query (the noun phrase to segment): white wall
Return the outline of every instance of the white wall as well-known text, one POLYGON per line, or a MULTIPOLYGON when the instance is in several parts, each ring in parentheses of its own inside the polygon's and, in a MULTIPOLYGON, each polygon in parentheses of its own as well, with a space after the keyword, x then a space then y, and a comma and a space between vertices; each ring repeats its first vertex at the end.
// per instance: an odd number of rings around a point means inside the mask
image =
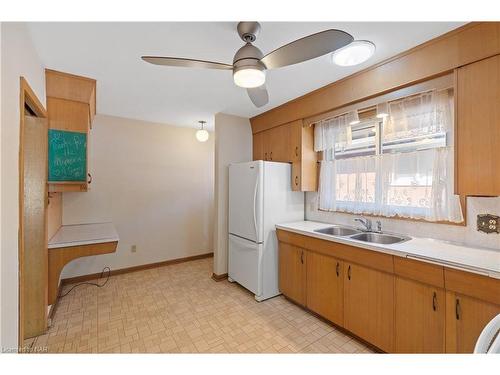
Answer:
MULTIPOLYGON (((487 213, 500 216, 500 197, 487 198, 469 197, 467 200, 467 226, 439 224, 386 218, 372 218, 372 220, 380 220, 383 226, 383 230, 419 237, 428 237, 448 241, 457 242, 474 246, 491 248, 500 250, 500 234, 485 234, 476 230, 476 215, 487 213)), ((326 212, 317 210, 317 193, 306 193, 306 219, 308 220, 351 225, 357 224, 352 220, 360 215, 355 215, 342 213, 326 212)))
POLYGON ((214 245, 214 274, 221 275, 227 273, 228 222, 228 164, 235 162, 252 161, 252 133, 249 119, 236 116, 219 113, 215 115, 215 222, 214 245))
POLYGON ((3 348, 15 348, 18 344, 18 239, 19 217, 19 157, 19 132, 20 118, 19 109, 20 77, 24 76, 41 102, 45 104, 45 93, 44 70, 33 45, 25 25, 21 23, 1 23, 1 30, 1 132, 1 267, 1 344, 3 348))
POLYGON ((106 266, 117 269, 212 252, 213 230, 214 146, 213 132, 207 142, 201 143, 194 138, 196 130, 109 116, 96 115, 89 140, 90 148, 90 167, 93 178, 90 191, 85 193, 63 193, 63 224, 71 224, 110 221, 114 223, 120 238, 116 253, 77 259, 66 266, 62 274, 62 278, 99 272, 106 266), (130 250, 132 244, 137 245, 137 252, 133 254, 130 250))

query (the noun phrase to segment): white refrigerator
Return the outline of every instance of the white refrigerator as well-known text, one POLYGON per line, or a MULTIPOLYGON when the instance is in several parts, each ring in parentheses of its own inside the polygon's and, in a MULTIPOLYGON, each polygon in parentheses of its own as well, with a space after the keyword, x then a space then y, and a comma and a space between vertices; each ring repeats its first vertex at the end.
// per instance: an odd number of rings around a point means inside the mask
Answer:
POLYGON ((228 277, 229 281, 238 283, 255 294, 255 300, 261 301, 280 294, 278 287, 278 246, 275 225, 279 223, 291 222, 304 220, 304 193, 291 191, 291 164, 261 161, 229 164, 229 202, 228 277))

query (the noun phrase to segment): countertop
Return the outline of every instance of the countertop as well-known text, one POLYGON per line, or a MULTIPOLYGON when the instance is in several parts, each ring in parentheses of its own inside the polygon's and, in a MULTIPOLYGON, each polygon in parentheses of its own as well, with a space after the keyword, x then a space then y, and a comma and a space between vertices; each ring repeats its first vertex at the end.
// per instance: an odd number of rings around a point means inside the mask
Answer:
POLYGON ((119 237, 112 222, 107 222, 105 223, 95 223, 71 225, 63 225, 49 241, 48 246, 49 249, 101 243, 112 242, 118 241, 119 237))
POLYGON ((275 225, 277 228, 304 235, 349 245, 393 255, 415 259, 426 262, 475 273, 495 278, 500 279, 500 250, 489 249, 469 246, 427 238, 412 237, 408 241, 390 245, 369 243, 341 237, 314 232, 314 230, 329 227, 336 224, 325 223, 310 221, 302 221, 275 225))

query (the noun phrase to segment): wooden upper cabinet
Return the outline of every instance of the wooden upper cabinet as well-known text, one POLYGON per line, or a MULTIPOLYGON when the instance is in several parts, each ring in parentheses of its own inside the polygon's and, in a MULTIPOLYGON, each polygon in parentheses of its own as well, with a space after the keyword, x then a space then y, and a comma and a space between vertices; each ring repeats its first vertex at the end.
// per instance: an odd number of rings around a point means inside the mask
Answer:
POLYGON ((398 277, 396 277, 395 284, 395 352, 400 353, 445 353, 445 292, 443 289, 398 277))
POLYGON ((287 125, 282 125, 266 131, 266 135, 264 139, 264 149, 266 160, 278 162, 289 162, 289 135, 290 127, 287 125))
POLYGON ((472 353, 479 336, 486 324, 498 314, 500 314, 500 306, 456 293, 447 290, 446 297, 446 352, 451 353, 472 353))
POLYGON ((54 129, 85 133, 89 132, 91 121, 89 109, 89 104, 59 98, 47 97, 47 109, 49 124, 49 128, 54 129))
MULTIPOLYGON (((49 192, 87 191, 92 178, 89 169, 88 157, 89 143, 89 134, 96 111, 96 80, 53 70, 45 69, 47 112, 49 129, 53 130, 54 135, 49 134, 49 145, 52 139, 60 139, 64 136, 70 136, 77 140, 79 145, 86 145, 80 147, 84 156, 78 158, 78 162, 87 167, 82 176, 74 179, 65 176, 54 181, 54 174, 50 173, 54 165, 49 161, 49 176, 53 177, 49 182, 49 192)), ((75 164, 77 158, 73 158, 75 164)), ((57 165, 65 165, 63 162, 57 165)), ((79 165, 76 169, 81 170, 79 165)))
POLYGON ((344 327, 353 333, 388 353, 393 351, 394 331, 394 276, 389 274, 368 268, 351 263, 344 262, 344 327))
POLYGON ((252 143, 253 151, 253 160, 265 160, 264 155, 264 144, 263 146, 264 138, 264 132, 260 132, 260 133, 253 134, 253 145, 252 143))
POLYGON ((500 144, 500 54, 475 63, 457 69, 456 111, 457 117, 457 129, 455 137, 456 149, 456 192, 461 195, 484 196, 500 196, 500 169, 498 165, 500 144))
POLYGON ((339 326, 343 326, 343 263, 341 260, 328 256, 309 251, 308 250, 307 255, 306 299, 308 308, 339 326))
POLYGON ((300 248, 287 243, 279 242, 279 289, 283 294, 300 305, 306 305, 306 251, 300 248))

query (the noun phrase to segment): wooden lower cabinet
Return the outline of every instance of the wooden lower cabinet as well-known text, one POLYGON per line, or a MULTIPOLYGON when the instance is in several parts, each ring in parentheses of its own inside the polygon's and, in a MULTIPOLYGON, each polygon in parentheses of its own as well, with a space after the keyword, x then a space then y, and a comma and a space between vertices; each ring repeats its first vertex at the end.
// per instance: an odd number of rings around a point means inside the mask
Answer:
POLYGON ((279 288, 282 293, 289 298, 299 304, 304 306, 306 303, 306 251, 300 248, 286 243, 279 242, 279 288))
POLYGON ((445 291, 440 288, 418 282, 396 277, 395 282, 395 341, 394 350, 398 353, 445 353, 445 291))
POLYGON ((343 326, 343 262, 333 257, 327 256, 309 251, 307 253, 306 304, 309 309, 338 325, 343 326))
POLYGON ((485 325, 495 316, 500 313, 500 306, 466 296, 453 292, 447 291, 446 296, 446 352, 451 353, 472 353, 474 349, 476 342, 485 325))
POLYGON ((488 322, 500 312, 500 280, 421 262, 393 257, 389 262, 366 262, 365 250, 350 247, 348 252, 342 252, 336 247, 324 247, 314 239, 278 229, 279 247, 279 290, 287 297, 386 352, 397 353, 472 353, 479 335, 488 322), (390 264, 394 265, 391 272, 390 264))
POLYGON ((344 265, 344 327, 356 335, 383 350, 387 352, 393 352, 394 343, 394 275, 346 262, 344 265))

